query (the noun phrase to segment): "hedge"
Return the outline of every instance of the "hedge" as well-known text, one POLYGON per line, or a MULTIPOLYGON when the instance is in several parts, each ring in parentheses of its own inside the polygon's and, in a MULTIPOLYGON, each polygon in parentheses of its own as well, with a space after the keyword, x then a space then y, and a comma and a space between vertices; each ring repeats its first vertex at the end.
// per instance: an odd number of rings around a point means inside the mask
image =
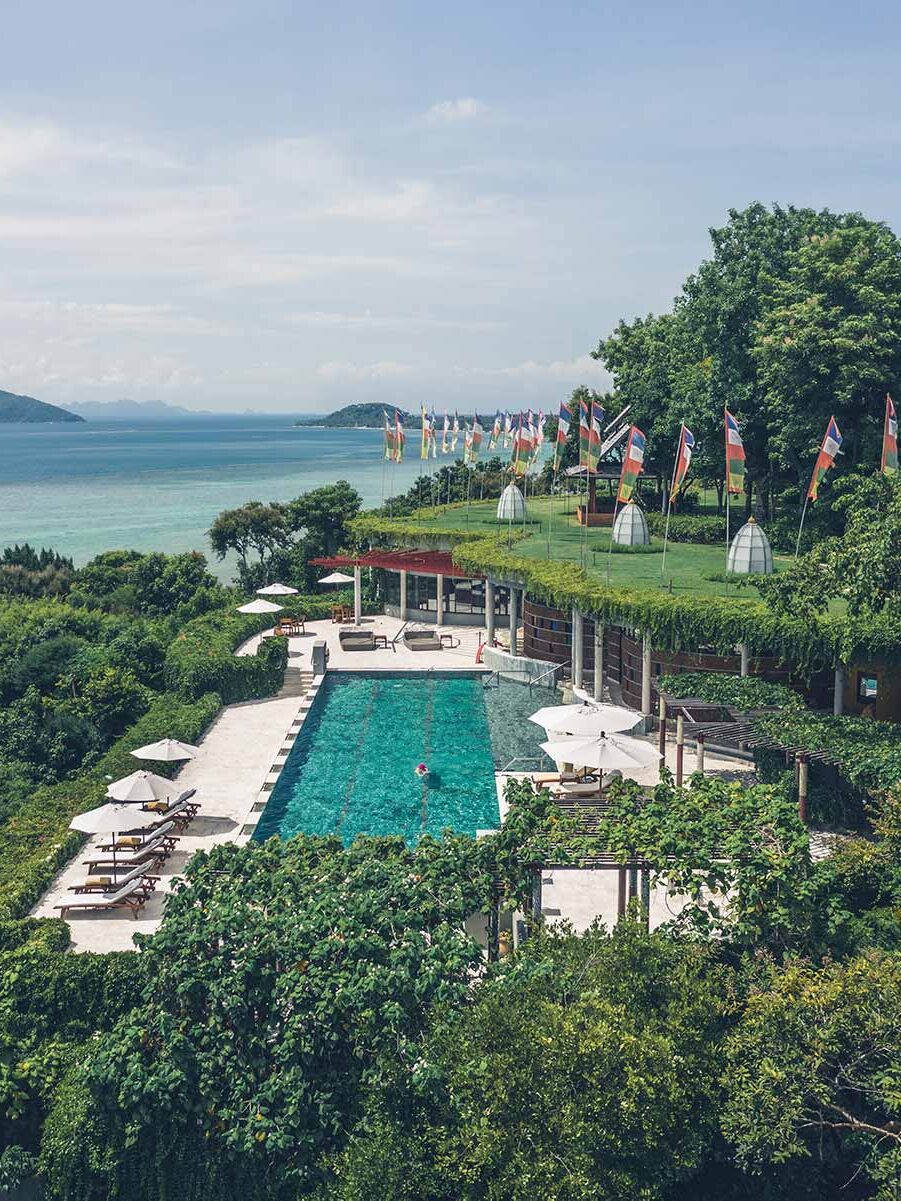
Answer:
MULTIPOLYGON (((671 514, 669 524, 669 541, 679 543, 689 543, 710 545, 725 544, 726 532, 726 517, 682 514, 671 514)), ((663 538, 667 525, 666 514, 652 511, 645 514, 649 531, 663 538)), ((732 522, 732 531, 733 535, 743 522, 739 520, 732 522)))
MULTIPOLYGON (((220 709, 220 698, 214 692, 191 701, 167 692, 157 696, 150 708, 109 750, 93 768, 71 780, 36 788, 22 807, 0 829, 0 921, 24 917, 50 885, 58 872, 83 844, 84 836, 68 829, 73 816, 103 803, 109 778, 117 778, 137 769, 137 761, 128 753, 142 744, 170 736, 191 742, 198 739, 220 709)), ((154 769, 162 774, 172 774, 176 765, 160 764, 154 769)))
POLYGON ((732 674, 709 672, 687 672, 674 675, 663 675, 657 681, 657 689, 678 698, 697 698, 713 704, 719 704, 745 710, 773 707, 794 710, 803 710, 806 706, 801 695, 786 685, 768 681, 755 676, 744 677, 732 674))
MULTIPOLYGON (((386 542, 392 544, 407 543, 421 547, 435 548, 445 546, 453 547, 469 542, 486 540, 485 529, 436 529, 431 521, 418 521, 412 518, 393 519, 364 514, 350 522, 351 533, 359 541, 370 541, 379 544, 386 542)), ((461 508, 465 506, 446 506, 433 510, 435 514, 461 508)), ((507 532, 497 534, 498 545, 507 543, 507 532)), ((517 523, 514 523, 514 537, 517 523)))
POLYGON ((282 638, 263 639, 255 655, 236 656, 234 652, 244 642, 272 626, 272 614, 243 614, 230 610, 219 610, 194 619, 183 626, 167 650, 164 666, 164 679, 166 688, 188 698, 196 698, 210 692, 218 693, 223 703, 233 703, 272 695, 281 686, 287 661, 287 640, 282 638))

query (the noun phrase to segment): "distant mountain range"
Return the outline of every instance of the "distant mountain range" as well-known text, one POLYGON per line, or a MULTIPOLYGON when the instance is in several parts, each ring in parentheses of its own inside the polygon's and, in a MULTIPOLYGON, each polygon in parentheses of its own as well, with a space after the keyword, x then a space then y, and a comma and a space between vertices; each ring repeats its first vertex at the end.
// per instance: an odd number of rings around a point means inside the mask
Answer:
POLYGON ((0 390, 0 423, 70 423, 84 421, 83 417, 54 405, 41 401, 29 396, 16 394, 6 391, 0 390))
POLYGON ((72 409, 79 414, 81 418, 89 420, 135 422, 165 419, 187 419, 211 417, 218 415, 209 411, 190 410, 183 407, 156 400, 138 401, 125 398, 108 402, 80 402, 72 404, 72 409))
POLYGON ((392 407, 377 403, 366 403, 364 404, 351 404, 324 416, 305 417, 295 422, 296 426, 311 426, 337 428, 383 428, 385 410, 392 415, 396 411, 400 412, 401 418, 405 423, 412 420, 412 415, 402 410, 396 410, 392 407))

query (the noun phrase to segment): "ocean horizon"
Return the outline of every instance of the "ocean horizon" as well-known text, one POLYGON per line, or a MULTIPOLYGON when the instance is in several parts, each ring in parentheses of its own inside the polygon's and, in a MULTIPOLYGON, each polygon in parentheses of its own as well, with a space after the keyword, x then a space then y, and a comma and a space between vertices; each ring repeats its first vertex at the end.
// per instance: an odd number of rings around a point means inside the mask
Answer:
POLYGON ((385 463, 381 429, 294 426, 295 416, 213 415, 195 418, 48 424, 6 424, 0 427, 0 547, 24 542, 50 547, 81 565, 102 550, 126 548, 142 551, 202 551, 217 574, 229 577, 232 567, 213 558, 206 533, 217 513, 250 500, 286 501, 319 486, 345 478, 360 492, 365 507, 377 507, 385 497, 406 491, 421 472, 418 455, 400 464, 385 463))

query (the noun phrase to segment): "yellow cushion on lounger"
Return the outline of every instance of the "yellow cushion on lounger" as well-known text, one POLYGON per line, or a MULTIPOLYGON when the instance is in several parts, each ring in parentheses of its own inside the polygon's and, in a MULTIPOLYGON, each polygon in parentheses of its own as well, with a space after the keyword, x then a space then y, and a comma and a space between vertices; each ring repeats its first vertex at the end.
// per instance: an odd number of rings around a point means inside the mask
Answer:
POLYGON ((92 876, 87 878, 86 882, 86 887, 94 888, 101 887, 108 887, 112 882, 112 877, 106 876, 92 876))
POLYGON ((166 812, 169 803, 165 801, 154 801, 146 804, 145 809, 148 811, 162 813, 166 812))
POLYGON ((137 837, 133 837, 129 836, 120 838, 117 843, 117 846, 124 847, 137 847, 141 845, 141 839, 137 837))

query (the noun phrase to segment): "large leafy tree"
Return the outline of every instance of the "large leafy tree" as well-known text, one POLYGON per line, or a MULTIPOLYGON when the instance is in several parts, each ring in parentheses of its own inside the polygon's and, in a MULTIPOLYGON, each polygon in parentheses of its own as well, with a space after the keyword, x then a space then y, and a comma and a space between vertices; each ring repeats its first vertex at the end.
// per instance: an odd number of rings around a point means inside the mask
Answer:
POLYGON ((384 1057, 412 1063, 417 1040, 433 1002, 461 1003, 483 963, 478 945, 464 930, 464 917, 485 904, 490 884, 476 840, 424 841, 412 851, 399 839, 358 839, 347 851, 335 840, 300 838, 248 847, 223 846, 190 860, 187 885, 171 898, 162 929, 142 946, 142 975, 136 975, 135 1010, 95 1047, 52 1116, 44 1153, 53 1189, 71 1201, 116 1195, 133 1201, 239 1195, 250 1201, 295 1201, 323 1178, 327 1156, 340 1148, 357 1120, 366 1088, 378 1088, 384 1057))

